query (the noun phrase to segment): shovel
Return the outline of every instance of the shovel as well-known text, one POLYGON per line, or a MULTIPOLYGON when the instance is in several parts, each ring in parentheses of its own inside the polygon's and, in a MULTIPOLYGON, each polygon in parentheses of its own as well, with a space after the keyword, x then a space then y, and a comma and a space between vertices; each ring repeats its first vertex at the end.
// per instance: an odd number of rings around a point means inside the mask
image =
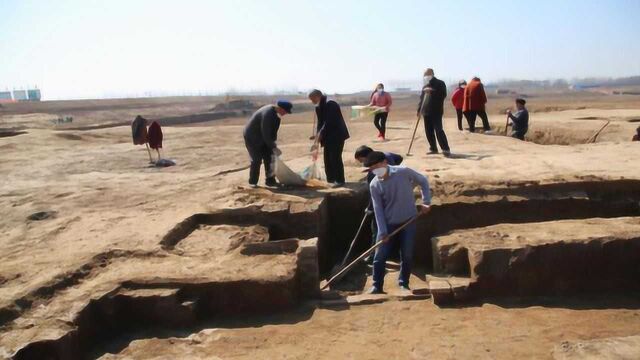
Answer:
MULTIPOLYGON (((360 261, 369 255, 384 243, 382 241, 378 241, 378 242, 345 267, 341 270, 335 275, 327 281, 325 285, 321 287, 321 291, 325 289, 332 283, 340 279, 349 271, 360 261)), ((403 224, 394 231, 389 235, 389 239, 390 239, 410 224, 416 221, 420 215, 420 213, 403 224)))

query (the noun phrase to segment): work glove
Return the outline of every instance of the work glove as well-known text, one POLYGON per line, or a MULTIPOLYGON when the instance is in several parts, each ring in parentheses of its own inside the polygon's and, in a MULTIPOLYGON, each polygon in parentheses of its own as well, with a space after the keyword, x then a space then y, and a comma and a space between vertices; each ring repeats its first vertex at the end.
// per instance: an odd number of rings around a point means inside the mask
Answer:
POLYGON ((276 146, 273 150, 273 154, 277 156, 281 156, 282 155, 282 151, 278 148, 276 146))

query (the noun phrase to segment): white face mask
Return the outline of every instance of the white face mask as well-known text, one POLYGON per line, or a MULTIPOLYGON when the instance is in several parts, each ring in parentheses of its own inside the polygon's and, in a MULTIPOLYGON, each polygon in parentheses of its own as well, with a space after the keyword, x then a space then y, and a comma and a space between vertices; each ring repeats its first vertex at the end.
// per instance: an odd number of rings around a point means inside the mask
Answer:
POLYGON ((382 93, 385 91, 381 88, 378 88, 377 91, 378 93, 382 93))
POLYGON ((384 176, 387 172, 387 167, 380 167, 382 168, 377 168, 372 170, 372 173, 378 177, 380 178, 384 177, 384 176))

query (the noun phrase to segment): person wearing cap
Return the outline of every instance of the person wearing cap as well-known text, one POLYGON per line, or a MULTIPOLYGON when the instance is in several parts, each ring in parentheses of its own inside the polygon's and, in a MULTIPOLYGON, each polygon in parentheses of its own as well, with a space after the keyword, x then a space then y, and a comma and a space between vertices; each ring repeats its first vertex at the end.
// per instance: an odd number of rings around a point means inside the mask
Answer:
MULTIPOLYGON (((355 156, 354 156, 357 161, 364 165, 367 159, 367 156, 375 151, 366 145, 362 145, 356 149, 355 156)), ((399 165, 403 162, 403 158, 401 155, 389 152, 383 152, 388 164, 394 166, 399 165)), ((372 241, 371 246, 375 244, 377 236, 377 223, 374 216, 371 222, 372 241)), ((368 168, 362 172, 367 172, 366 180, 368 187, 375 176, 368 168)), ((374 215, 373 204, 371 199, 364 213, 368 216, 374 215)), ((373 254, 365 260, 368 264, 373 262, 374 255, 373 254)))
POLYGON ((429 68, 424 73, 423 82, 424 86, 421 93, 418 108, 417 115, 423 114, 425 131, 430 150, 427 154, 438 154, 438 143, 446 157, 450 155, 450 150, 447 138, 443 128, 442 120, 444 109, 444 101, 447 95, 446 84, 441 80, 437 79, 434 75, 433 69, 429 68))
POLYGON ((274 187, 278 185, 275 178, 274 170, 272 166, 272 156, 280 156, 281 152, 276 143, 278 130, 279 130, 281 119, 287 114, 291 113, 293 106, 291 102, 284 100, 280 100, 275 104, 265 105, 256 111, 249 119, 244 128, 243 134, 246 147, 250 157, 250 168, 249 185, 256 188, 259 178, 261 163, 264 163, 265 173, 266 179, 265 184, 269 187, 274 187))
POLYGON ((467 114, 467 118, 469 125, 469 132, 475 132, 475 122, 478 115, 482 120, 484 132, 488 135, 491 131, 490 126, 485 108, 487 101, 487 99, 483 84, 481 82, 480 78, 474 77, 465 88, 464 93, 463 111, 467 114))
POLYGON ((461 132, 463 129, 462 124, 462 120, 464 114, 463 110, 464 100, 464 90, 467 84, 465 80, 460 80, 458 83, 458 86, 454 91, 451 98, 451 101, 456 111, 458 128, 461 132))
POLYGON ((384 243, 375 251, 373 266, 373 286, 368 293, 383 293, 386 260, 396 245, 400 248, 401 262, 401 267, 398 281, 401 288, 406 291, 410 291, 409 284, 413 259, 414 244, 416 231, 416 223, 410 223, 393 238, 388 235, 419 214, 427 214, 430 210, 431 198, 428 180, 425 176, 412 169, 406 167, 389 165, 385 153, 374 151, 368 155, 364 164, 375 175, 369 187, 378 229, 377 240, 384 243), (420 186, 422 195, 422 205, 416 206, 413 190, 416 185, 420 186))
POLYGON ((350 137, 349 133, 338 103, 332 100, 328 100, 326 96, 319 90, 315 89, 310 92, 308 97, 315 106, 317 118, 317 141, 324 147, 324 163, 327 181, 334 184, 334 188, 344 186, 345 182, 344 168, 342 156, 345 141, 350 137))
POLYGON ((509 110, 507 110, 507 115, 511 121, 512 125, 512 132, 510 136, 524 141, 525 135, 528 130, 529 116, 528 111, 525 106, 526 102, 523 98, 519 98, 515 100, 517 112, 513 113, 509 110))

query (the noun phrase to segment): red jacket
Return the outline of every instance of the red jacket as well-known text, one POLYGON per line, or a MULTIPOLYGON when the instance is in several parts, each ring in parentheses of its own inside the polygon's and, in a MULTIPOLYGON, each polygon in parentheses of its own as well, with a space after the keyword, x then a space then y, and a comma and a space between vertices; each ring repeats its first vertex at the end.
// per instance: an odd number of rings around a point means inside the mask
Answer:
POLYGON ((464 88, 462 88, 458 87, 453 93, 451 99, 451 101, 455 109, 463 109, 464 101, 464 88))
POLYGON ((463 111, 481 111, 485 110, 485 105, 487 100, 483 85, 479 80, 471 80, 465 89, 464 94, 464 98, 463 111))

